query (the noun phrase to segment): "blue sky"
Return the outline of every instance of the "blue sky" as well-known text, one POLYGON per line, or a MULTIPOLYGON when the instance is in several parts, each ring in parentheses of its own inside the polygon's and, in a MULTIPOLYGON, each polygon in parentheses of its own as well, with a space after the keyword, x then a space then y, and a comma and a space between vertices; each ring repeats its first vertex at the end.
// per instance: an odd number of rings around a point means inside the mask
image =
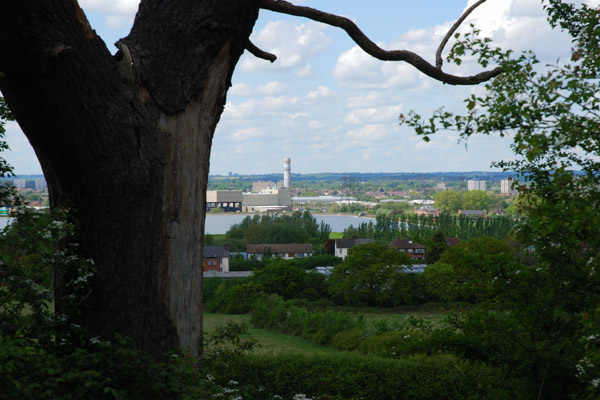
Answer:
MULTIPOLYGON (((454 132, 441 132, 426 144, 408 128, 398 126, 398 115, 413 110, 425 115, 442 106, 458 112, 463 108, 462 100, 474 91, 481 91, 482 87, 454 87, 436 82, 403 63, 380 62, 367 56, 340 30, 300 18, 262 11, 252 36, 252 41, 264 50, 277 54, 279 58, 273 65, 245 52, 236 69, 224 113, 215 133, 211 159, 211 174, 281 172, 284 157, 292 158, 292 171, 296 173, 329 172, 412 172, 489 170, 490 162, 511 158, 510 138, 488 137, 471 138, 465 145, 454 132)), ((432 61, 439 42, 450 26, 474 0, 380 0, 367 2, 363 0, 296 1, 291 2, 350 17, 373 40, 386 49, 405 49, 414 51, 432 61)), ((567 56, 570 46, 568 37, 549 28, 539 0, 489 0, 474 12, 464 26, 473 23, 502 47, 517 50, 533 49, 546 63, 567 56)), ((127 35, 137 9, 138 0, 79 0, 92 26, 114 52, 113 42, 127 35)), ((15 122, 7 125, 7 140, 13 150, 5 155, 18 174, 42 173, 35 155, 15 122)), ((459 66, 448 66, 446 71, 465 75, 479 72, 480 68, 471 61, 459 66)))

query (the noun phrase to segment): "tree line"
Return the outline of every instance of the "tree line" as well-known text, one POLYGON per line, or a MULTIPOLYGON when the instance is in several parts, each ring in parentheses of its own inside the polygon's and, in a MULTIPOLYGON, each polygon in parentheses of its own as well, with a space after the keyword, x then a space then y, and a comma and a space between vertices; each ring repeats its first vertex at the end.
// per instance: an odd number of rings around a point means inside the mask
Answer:
POLYGON ((438 230, 442 230, 447 237, 453 237, 465 240, 485 236, 500 238, 506 237, 520 220, 511 217, 481 218, 472 218, 461 215, 451 215, 445 212, 438 216, 420 216, 416 214, 403 213, 395 215, 377 215, 375 222, 362 222, 356 228, 352 225, 344 230, 343 237, 348 238, 354 237, 361 238, 371 238, 377 240, 391 241, 403 237, 408 237, 417 241, 426 241, 433 237, 438 230))

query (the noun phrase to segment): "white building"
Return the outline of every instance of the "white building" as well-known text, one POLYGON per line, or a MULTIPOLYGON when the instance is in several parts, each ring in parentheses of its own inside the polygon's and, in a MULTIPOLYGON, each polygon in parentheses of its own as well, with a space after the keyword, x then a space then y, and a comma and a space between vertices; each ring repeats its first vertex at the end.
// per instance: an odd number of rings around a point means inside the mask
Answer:
POLYGON ((334 250, 334 254, 335 256, 343 259, 347 256, 350 249, 354 247, 359 245, 372 243, 375 241, 372 239, 363 239, 347 238, 342 239, 335 239, 334 242, 335 245, 334 250))
POLYGON ((468 180, 468 189, 469 191, 476 190, 480 190, 485 191, 486 189, 486 181, 480 180, 468 180))
POLYGON ((512 187, 513 181, 512 177, 507 179, 501 180, 501 194, 512 195, 516 193, 516 192, 512 187))
POLYGON ((291 210, 291 193, 290 189, 269 189, 256 193, 243 193, 242 198, 242 210, 245 212, 278 211, 291 210))

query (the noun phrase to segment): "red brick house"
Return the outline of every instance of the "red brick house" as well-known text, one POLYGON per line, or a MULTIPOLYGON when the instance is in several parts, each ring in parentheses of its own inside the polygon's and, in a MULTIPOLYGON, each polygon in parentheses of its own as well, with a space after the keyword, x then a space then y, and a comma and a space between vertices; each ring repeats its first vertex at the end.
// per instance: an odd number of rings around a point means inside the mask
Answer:
POLYGON ((421 260, 425 258, 426 251, 426 247, 423 245, 410 239, 400 238, 388 244, 388 247, 395 248, 400 251, 405 253, 415 260, 421 260))
POLYGON ((422 207, 414 209, 414 213, 421 216, 421 215, 428 216, 432 215, 435 216, 439 216, 440 214, 440 208, 436 208, 431 206, 422 206, 422 207))
POLYGON ((458 215, 461 215, 472 218, 482 218, 487 219, 487 211, 485 210, 458 210, 458 215))
POLYGON ((204 246, 203 255, 204 253, 203 266, 203 271, 216 271, 229 272, 229 252, 227 247, 223 246, 204 246))

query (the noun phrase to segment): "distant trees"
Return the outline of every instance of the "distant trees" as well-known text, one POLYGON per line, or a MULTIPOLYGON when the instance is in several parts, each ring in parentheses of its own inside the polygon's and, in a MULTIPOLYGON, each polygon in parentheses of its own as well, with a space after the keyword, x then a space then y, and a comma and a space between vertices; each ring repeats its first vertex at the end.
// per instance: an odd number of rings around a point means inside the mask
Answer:
POLYGON ((239 223, 234 225, 227 231, 226 236, 229 239, 243 239, 247 243, 309 243, 311 239, 323 242, 328 239, 331 232, 331 227, 327 224, 323 222, 317 223, 316 219, 307 211, 303 212, 295 212, 290 215, 254 215, 253 217, 247 216, 239 223))
POLYGON ((440 192, 435 195, 435 206, 441 209, 442 212, 455 213, 462 208, 463 201, 461 193, 457 191, 450 190, 440 192))
POLYGON ((354 236, 364 238, 372 238, 378 240, 391 241, 401 237, 409 237, 418 241, 426 241, 433 237, 437 230, 442 230, 446 236, 459 238, 464 240, 477 237, 488 236, 502 238, 509 234, 518 221, 517 219, 508 217, 499 217, 484 219, 480 218, 474 219, 459 215, 451 215, 446 212, 438 216, 419 216, 415 214, 383 215, 377 215, 376 222, 362 223, 355 227, 351 226, 344 230, 344 237, 349 238, 354 236))
POLYGON ((472 190, 464 193, 463 196, 463 204, 462 208, 469 210, 484 210, 489 208, 489 200, 488 196, 485 191, 479 190, 472 190))

